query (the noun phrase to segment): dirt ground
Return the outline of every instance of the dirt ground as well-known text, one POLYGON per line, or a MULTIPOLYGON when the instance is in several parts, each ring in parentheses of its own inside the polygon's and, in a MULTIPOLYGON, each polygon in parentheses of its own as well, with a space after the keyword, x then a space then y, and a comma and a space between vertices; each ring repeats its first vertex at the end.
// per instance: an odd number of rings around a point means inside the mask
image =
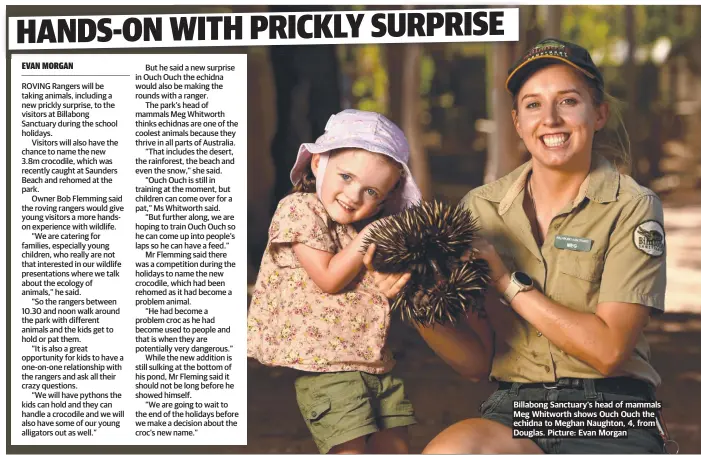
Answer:
MULTIPOLYGON (((701 298, 701 205, 692 207, 665 208, 665 216, 668 250, 668 276, 667 313, 653 318, 645 332, 652 347, 652 363, 664 379, 658 393, 670 433, 679 444, 681 453, 701 453, 701 298)), ((418 454, 434 436, 451 424, 462 419, 478 416, 477 408, 496 386, 487 382, 472 384, 462 379, 433 354, 416 332, 397 322, 393 327, 391 343, 398 361, 395 371, 405 379, 406 387, 415 408, 419 424, 412 427, 410 435, 410 451, 418 454)), ((248 381, 248 446, 239 448, 234 446, 224 451, 230 453, 317 453, 316 448, 297 409, 293 384, 296 373, 292 370, 267 368, 249 360, 248 381)))

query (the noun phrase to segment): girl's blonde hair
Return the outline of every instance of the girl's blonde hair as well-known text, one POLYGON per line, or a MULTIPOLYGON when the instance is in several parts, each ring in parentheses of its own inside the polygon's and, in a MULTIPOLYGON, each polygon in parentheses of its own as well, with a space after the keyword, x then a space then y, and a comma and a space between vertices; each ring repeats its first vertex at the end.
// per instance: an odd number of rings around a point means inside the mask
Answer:
POLYGON ((307 166, 300 180, 295 184, 293 186, 289 193, 289 194, 298 193, 316 193, 316 178, 312 171, 311 161, 307 166))

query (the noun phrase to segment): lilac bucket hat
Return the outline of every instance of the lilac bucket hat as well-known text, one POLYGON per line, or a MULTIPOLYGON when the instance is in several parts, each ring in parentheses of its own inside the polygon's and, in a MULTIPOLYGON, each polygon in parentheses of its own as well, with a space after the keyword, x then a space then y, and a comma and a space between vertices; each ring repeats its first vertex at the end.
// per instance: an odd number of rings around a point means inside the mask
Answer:
POLYGON ((320 194, 323 179, 330 151, 345 148, 357 148, 386 155, 402 165, 405 171, 399 186, 390 194, 385 202, 385 209, 388 214, 396 213, 407 207, 418 203, 421 199, 421 193, 413 178, 408 166, 409 156, 409 148, 407 140, 401 129, 381 114, 372 112, 348 109, 331 116, 325 127, 325 133, 317 139, 315 143, 305 143, 300 146, 296 162, 291 172, 290 177, 293 184, 299 183, 310 161, 313 154, 321 154, 318 171, 316 176, 317 194, 320 194))

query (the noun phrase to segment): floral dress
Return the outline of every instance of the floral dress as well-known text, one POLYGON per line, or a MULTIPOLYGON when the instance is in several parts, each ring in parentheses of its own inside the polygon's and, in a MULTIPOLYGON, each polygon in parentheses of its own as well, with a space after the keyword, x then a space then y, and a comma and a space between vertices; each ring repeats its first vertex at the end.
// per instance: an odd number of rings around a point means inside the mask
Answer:
POLYGON ((295 193, 286 197, 279 203, 270 225, 268 244, 264 253, 248 314, 248 355, 269 366, 280 366, 315 372, 360 371, 376 374, 386 373, 393 367, 394 361, 389 350, 385 347, 390 320, 388 301, 375 285, 371 276, 363 271, 342 291, 336 294, 324 293, 311 279, 299 262, 292 249, 293 243, 302 243, 312 248, 336 254, 358 234, 351 225, 339 225, 333 222, 314 193, 295 193))

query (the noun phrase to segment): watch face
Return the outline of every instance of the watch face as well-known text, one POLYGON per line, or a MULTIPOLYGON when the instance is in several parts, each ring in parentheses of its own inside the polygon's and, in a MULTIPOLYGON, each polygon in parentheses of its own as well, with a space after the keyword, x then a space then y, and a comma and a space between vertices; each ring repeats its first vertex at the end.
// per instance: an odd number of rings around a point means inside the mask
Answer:
POLYGON ((526 286, 531 286, 533 285, 533 281, 530 277, 530 276, 523 272, 518 271, 514 273, 514 275, 517 281, 526 286))

